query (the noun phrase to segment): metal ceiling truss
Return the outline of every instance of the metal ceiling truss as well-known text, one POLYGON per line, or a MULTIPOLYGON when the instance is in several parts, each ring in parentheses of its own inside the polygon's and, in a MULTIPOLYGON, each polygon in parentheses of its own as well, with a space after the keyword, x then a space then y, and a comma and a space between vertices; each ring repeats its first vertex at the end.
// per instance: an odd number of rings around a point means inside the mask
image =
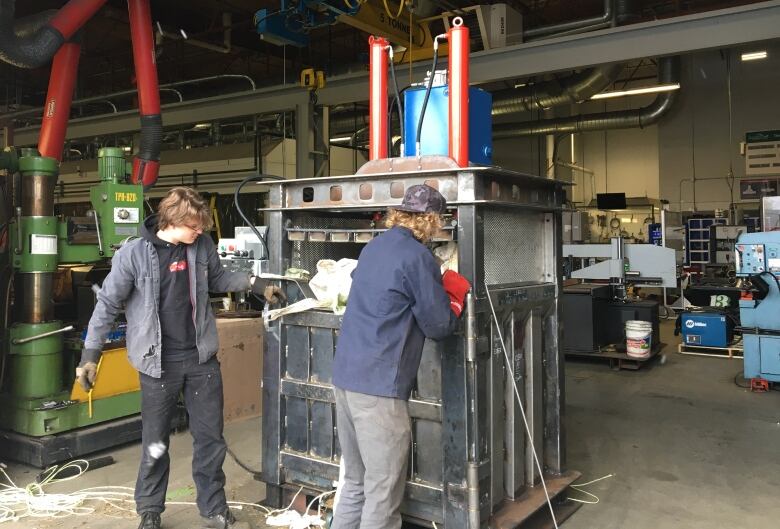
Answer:
MULTIPOLYGON (((479 84, 549 72, 572 70, 604 63, 621 62, 649 57, 677 55, 701 50, 723 48, 746 43, 777 39, 780 25, 780 0, 773 0, 748 5, 614 28, 478 52, 471 55, 470 76, 472 83, 479 84)), ((309 103, 310 93, 296 85, 286 85, 166 105, 163 114, 165 127, 256 114, 293 110, 309 103)), ((138 130, 138 116, 133 111, 72 120, 68 123, 67 139, 82 138, 138 130)), ((318 91, 318 104, 327 106, 338 105, 367 100, 368 95, 368 80, 365 74, 357 73, 330 78, 326 87, 318 91)), ((14 140, 18 146, 37 142, 38 131, 38 127, 17 129, 14 140)), ((414 65, 412 78, 421 79, 430 65, 426 63, 414 65)))

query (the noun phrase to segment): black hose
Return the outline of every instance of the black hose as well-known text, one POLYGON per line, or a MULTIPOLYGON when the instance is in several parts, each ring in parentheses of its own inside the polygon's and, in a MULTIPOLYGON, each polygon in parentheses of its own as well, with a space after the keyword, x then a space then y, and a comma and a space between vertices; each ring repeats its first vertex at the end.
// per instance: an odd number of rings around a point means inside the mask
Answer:
POLYGON ((256 228, 254 222, 250 222, 240 206, 239 199, 239 194, 243 186, 252 181, 273 180, 285 180, 282 176, 259 174, 254 175, 250 175, 243 180, 241 182, 237 187, 234 194, 234 204, 240 216, 260 240, 264 248, 266 257, 270 259, 270 253, 265 239, 256 228))
POLYGON ((260 475, 261 471, 254 469, 250 467, 245 463, 239 459, 229 446, 226 447, 227 452, 236 463, 240 467, 251 474, 256 475, 260 475))
MULTIPOLYGON (((394 62, 391 58, 390 63, 390 70, 394 88, 396 105, 398 112, 400 132, 402 149, 403 151, 404 133, 404 114, 397 82, 394 62)), ((392 138, 392 120, 388 119, 388 125, 391 129, 389 136, 392 138)), ((392 147, 392 140, 391 145, 392 147)))
MULTIPOLYGON (((426 91, 421 109, 417 127, 415 142, 416 145, 421 143, 420 137, 421 137, 423 121, 434 78, 436 72, 438 57, 438 47, 434 46, 432 68, 426 89, 426 91)), ((421 153, 415 152, 415 156, 421 153)))

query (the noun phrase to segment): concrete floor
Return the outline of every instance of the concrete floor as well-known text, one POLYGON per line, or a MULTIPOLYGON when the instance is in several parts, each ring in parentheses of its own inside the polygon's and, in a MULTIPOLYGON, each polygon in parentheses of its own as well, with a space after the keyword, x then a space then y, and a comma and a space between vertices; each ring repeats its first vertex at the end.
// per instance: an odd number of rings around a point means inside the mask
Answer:
MULTIPOLYGON (((600 498, 598 505, 585 505, 562 526, 568 529, 688 529, 720 527, 773 527, 780 515, 776 494, 780 487, 780 391, 757 395, 736 387, 733 381, 742 361, 677 355, 669 321, 662 324, 663 340, 668 344, 665 364, 657 363, 637 372, 609 370, 605 363, 567 361, 566 416, 569 467, 583 472, 583 482, 612 473, 613 477, 588 488, 600 498)), ((132 446, 113 451, 117 464, 90 472, 77 480, 60 484, 53 492, 103 485, 133 486, 139 447, 132 446)), ((30 520, 2 525, 3 529, 67 529, 74 528, 115 529, 135 527, 137 522, 133 515, 105 508, 99 515, 53 520, 30 520)), ((194 501, 190 475, 190 438, 187 432, 173 436, 171 451, 173 458, 169 497, 178 501, 194 501)), ((233 450, 250 465, 259 467, 259 419, 227 425, 225 435, 233 450)), ((253 502, 264 497, 263 486, 229 459, 225 462, 229 499, 253 502)), ((163 516, 164 528, 179 529, 198 527, 197 509, 190 506, 171 505, 163 516)), ((38 472, 16 465, 9 467, 16 484, 29 483, 38 472)), ((256 528, 262 525, 261 517, 244 509, 237 516, 250 519, 256 528)))

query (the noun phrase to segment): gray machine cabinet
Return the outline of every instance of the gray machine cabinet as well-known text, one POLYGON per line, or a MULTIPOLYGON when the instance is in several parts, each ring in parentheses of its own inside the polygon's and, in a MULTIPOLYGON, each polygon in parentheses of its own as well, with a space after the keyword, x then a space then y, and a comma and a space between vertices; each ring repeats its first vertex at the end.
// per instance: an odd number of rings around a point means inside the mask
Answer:
MULTIPOLYGON (((516 380, 533 441, 548 479, 564 475, 563 402, 563 361, 559 351, 561 214, 562 189, 553 181, 496 169, 478 168, 388 172, 272 183, 267 218, 272 273, 282 274, 289 266, 314 271, 319 258, 357 257, 364 244, 383 229, 371 216, 401 202, 406 187, 424 182, 439 189, 447 200, 452 223, 439 237, 458 242, 459 270, 473 285, 458 331, 445 341, 426 341, 416 386, 408 405, 412 423, 412 446, 403 512, 406 519, 430 526, 434 523, 454 528, 486 528, 490 517, 525 500, 523 494, 539 489, 539 479, 511 381, 516 380), (505 340, 512 365, 508 370, 497 331, 505 340), (489 291, 501 327, 495 326, 487 299, 489 291)), ((342 317, 322 310, 286 316, 270 324, 264 344, 262 480, 267 484, 267 503, 280 507, 290 493, 302 487, 309 493, 331 489, 338 478, 339 455, 338 432, 331 382, 333 359, 342 317)))

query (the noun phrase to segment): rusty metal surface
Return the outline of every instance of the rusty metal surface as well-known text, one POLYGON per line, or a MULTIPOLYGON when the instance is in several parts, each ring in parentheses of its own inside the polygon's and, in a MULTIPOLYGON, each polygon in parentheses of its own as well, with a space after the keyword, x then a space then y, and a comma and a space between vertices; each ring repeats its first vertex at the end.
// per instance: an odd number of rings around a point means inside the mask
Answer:
MULTIPOLYGON (((493 529, 515 529, 522 526, 527 521, 538 511, 544 510, 549 513, 543 488, 539 485, 529 489, 514 501, 501 504, 491 518, 490 525, 493 529)), ((555 501, 559 495, 565 492, 572 483, 582 476, 578 471, 570 471, 558 476, 546 476, 546 484, 551 500, 555 501)), ((549 519, 549 514, 545 517, 549 519)), ((539 517, 544 518, 544 514, 539 517)))

